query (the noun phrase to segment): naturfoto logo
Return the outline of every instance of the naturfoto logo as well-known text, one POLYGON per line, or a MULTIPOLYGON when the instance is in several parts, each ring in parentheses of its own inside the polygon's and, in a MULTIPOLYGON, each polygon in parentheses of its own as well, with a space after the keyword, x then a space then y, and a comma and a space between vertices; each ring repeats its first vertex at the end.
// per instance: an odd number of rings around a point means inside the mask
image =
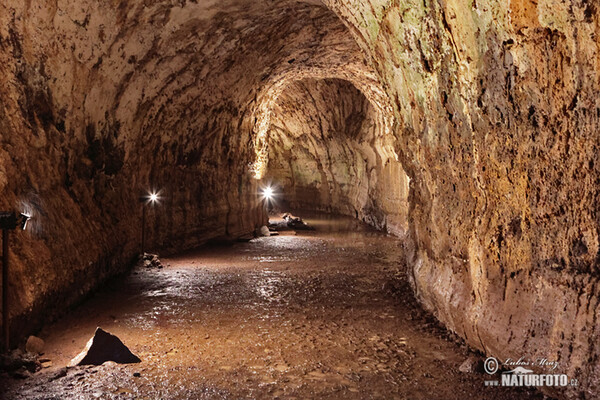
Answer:
POLYGON ((560 387, 564 387, 568 385, 577 386, 577 380, 573 379, 569 380, 566 374, 544 373, 534 373, 534 370, 526 367, 546 368, 550 371, 556 370, 558 366, 558 362, 554 361, 550 361, 544 358, 531 361, 520 357, 518 360, 508 359, 502 364, 494 357, 488 357, 484 363, 484 370, 489 375, 495 375, 499 370, 501 365, 507 370, 500 373, 500 380, 485 380, 485 386, 497 386, 516 387, 521 386, 538 387, 543 386, 560 387))

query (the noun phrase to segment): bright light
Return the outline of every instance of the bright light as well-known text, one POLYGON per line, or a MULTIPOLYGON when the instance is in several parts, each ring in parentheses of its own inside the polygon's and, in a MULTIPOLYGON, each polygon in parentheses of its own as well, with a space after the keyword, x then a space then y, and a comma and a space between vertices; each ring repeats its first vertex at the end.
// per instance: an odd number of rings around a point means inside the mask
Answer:
POLYGON ((25 230, 28 222, 30 218, 31 220, 31 216, 29 213, 25 212, 24 212, 20 214, 22 220, 21 222, 21 226, 22 230, 25 230))
POLYGON ((158 194, 154 193, 151 193, 149 197, 150 202, 156 202, 158 199, 158 194))
POLYGON ((263 190, 263 197, 267 199, 271 199, 273 196, 273 189, 269 186, 264 189, 263 190))

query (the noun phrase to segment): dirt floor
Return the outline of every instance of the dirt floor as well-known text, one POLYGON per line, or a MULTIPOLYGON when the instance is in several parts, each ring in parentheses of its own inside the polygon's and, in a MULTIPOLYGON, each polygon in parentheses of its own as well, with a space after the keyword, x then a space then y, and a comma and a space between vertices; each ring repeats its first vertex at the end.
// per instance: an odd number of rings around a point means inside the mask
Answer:
POLYGON ((65 399, 76 398, 129 399, 280 398, 301 399, 543 399, 541 393, 484 386, 487 375, 480 372, 462 373, 458 368, 472 353, 457 343, 416 305, 404 273, 402 243, 350 219, 338 218, 326 220, 309 220, 317 230, 296 233, 292 231, 229 246, 209 246, 162 261, 165 269, 137 267, 128 277, 113 282, 80 307, 38 334, 46 341, 45 356, 53 365, 22 381, 3 375, 0 384, 5 399, 65 399), (121 365, 110 362, 100 366, 64 368, 83 348, 98 326, 116 335, 143 361, 137 364, 121 365))

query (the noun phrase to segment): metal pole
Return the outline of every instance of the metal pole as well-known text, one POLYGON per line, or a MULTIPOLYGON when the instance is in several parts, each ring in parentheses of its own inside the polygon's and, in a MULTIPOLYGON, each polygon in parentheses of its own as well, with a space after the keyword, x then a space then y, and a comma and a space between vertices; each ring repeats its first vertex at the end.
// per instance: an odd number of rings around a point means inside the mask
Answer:
POLYGON ((9 260, 9 230, 3 229, 3 236, 2 244, 3 252, 3 258, 2 281, 2 313, 3 317, 2 320, 4 335, 4 342, 3 346, 5 352, 9 352, 10 346, 9 314, 8 293, 8 282, 9 260))
POLYGON ((142 204, 142 229, 141 248, 141 253, 142 257, 144 256, 145 252, 145 230, 146 210, 146 204, 142 204))

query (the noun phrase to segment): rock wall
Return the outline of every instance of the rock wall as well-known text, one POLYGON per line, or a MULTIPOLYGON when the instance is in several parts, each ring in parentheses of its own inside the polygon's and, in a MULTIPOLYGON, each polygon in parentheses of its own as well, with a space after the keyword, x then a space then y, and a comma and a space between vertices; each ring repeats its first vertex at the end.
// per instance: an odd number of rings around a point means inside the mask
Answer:
POLYGON ((316 205, 351 213, 406 236, 416 295, 447 327, 462 336, 471 345, 500 358, 555 358, 564 372, 581 383, 566 393, 574 398, 591 398, 600 390, 598 280, 600 264, 599 221, 599 100, 598 6, 589 0, 445 0, 357 1, 351 0, 250 2, 242 0, 23 1, 9 0, 0 3, 0 207, 25 208, 34 214, 31 231, 13 235, 13 270, 10 281, 14 335, 20 336, 43 320, 42 315, 71 303, 105 279, 122 270, 139 249, 140 194, 162 188, 162 204, 149 212, 149 245, 178 251, 216 235, 248 232, 263 221, 255 193, 273 155, 271 176, 289 180, 304 165, 323 166, 319 177, 303 176, 295 198, 307 188, 318 192, 316 205), (348 115, 360 115, 362 140, 350 137, 356 129, 348 115), (295 155, 291 166, 282 163, 285 150, 295 155))
POLYGON ((254 158, 252 132, 261 87, 276 85, 281 77, 318 73, 334 74, 341 64, 349 70, 366 70, 359 48, 335 14, 319 4, 282 1, 276 5, 241 1, 198 2, 174 1, 52 1, 26 2, 11 0, 0 3, 0 208, 26 208, 33 216, 30 231, 13 235, 10 293, 13 337, 19 339, 66 306, 78 300, 104 280, 124 270, 140 249, 141 195, 160 190, 161 203, 148 209, 147 248, 157 250, 182 250, 216 236, 248 233, 265 222, 257 196, 257 183, 248 167, 254 158))
POLYGON ((278 98, 272 110, 271 125, 268 135, 270 156, 265 180, 280 189, 279 201, 296 209, 311 209, 348 215, 362 219, 376 227, 403 236, 407 229, 408 193, 408 177, 395 157, 390 143, 374 107, 352 83, 338 79, 305 79, 290 84, 278 98))
POLYGON ((330 6, 347 22, 364 52, 368 54, 390 96, 397 120, 398 154, 411 181, 409 222, 415 288, 420 299, 445 325, 465 338, 471 345, 500 358, 556 359, 565 373, 579 380, 579 386, 566 389, 572 398, 594 398, 600 390, 598 280, 600 264, 599 239, 599 122, 600 118, 598 33, 599 19, 597 4, 587 1, 406 1, 394 2, 330 2, 330 6))

